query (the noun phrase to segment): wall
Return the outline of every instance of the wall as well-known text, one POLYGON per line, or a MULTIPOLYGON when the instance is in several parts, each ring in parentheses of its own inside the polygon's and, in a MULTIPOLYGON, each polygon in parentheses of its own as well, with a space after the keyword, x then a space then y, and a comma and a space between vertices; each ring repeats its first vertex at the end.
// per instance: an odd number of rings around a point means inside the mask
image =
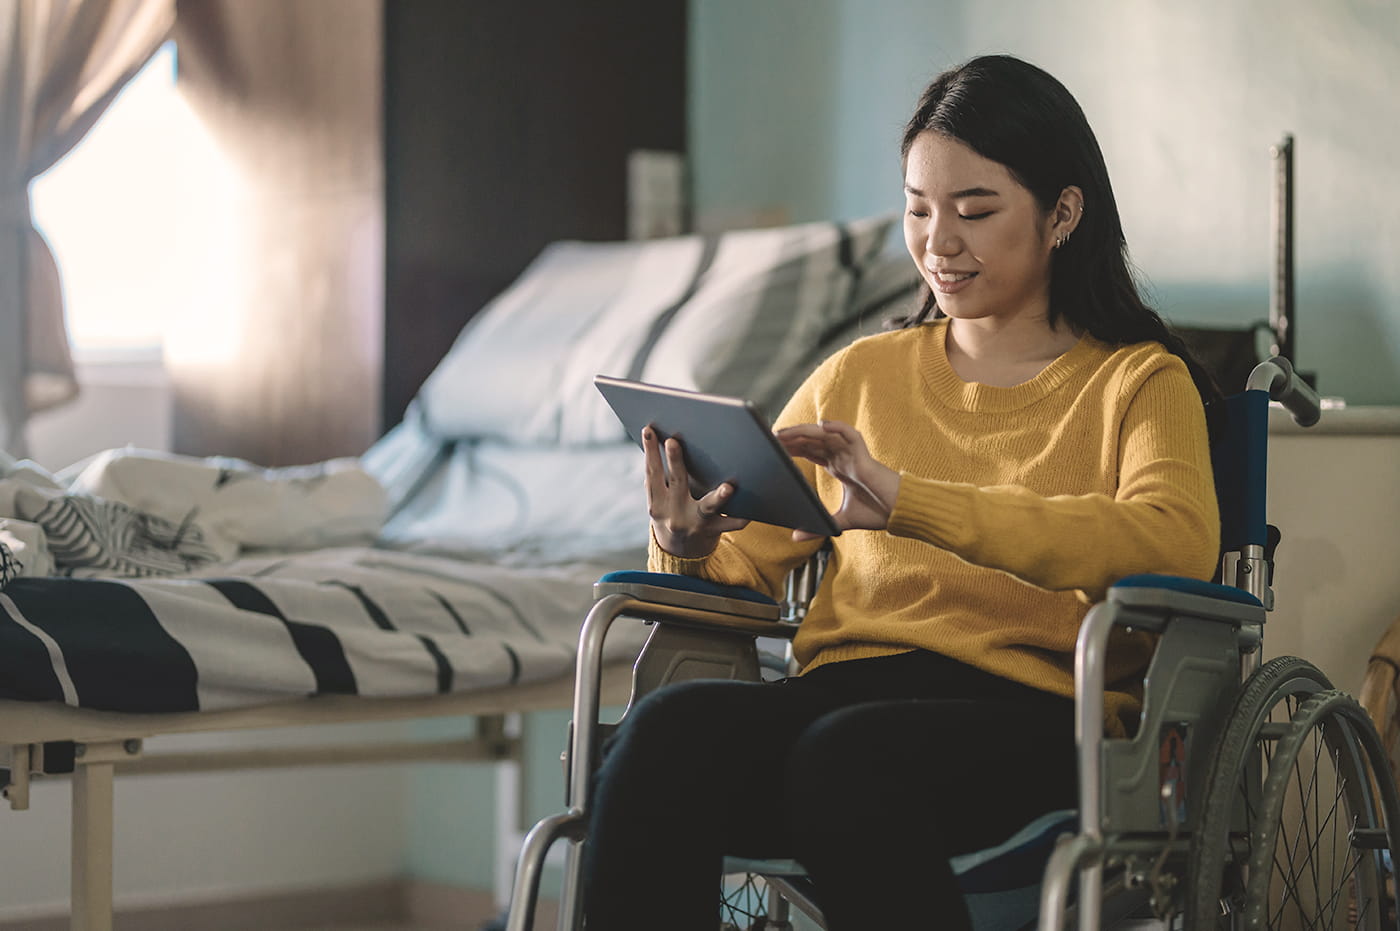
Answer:
POLYGON ((78 397, 68 404, 39 413, 30 420, 26 429, 31 458, 50 471, 61 469, 101 450, 125 446, 158 450, 170 449, 172 399, 169 377, 156 359, 96 364, 77 362, 77 377, 82 388, 78 397))
POLYGON ((1276 608, 1265 629, 1266 657, 1295 654, 1315 662, 1339 688, 1358 693, 1372 648, 1392 623, 1400 619, 1400 574, 1395 572, 1396 532, 1400 520, 1400 409, 1389 409, 1391 432, 1371 435, 1327 434, 1352 411, 1322 422, 1314 432, 1273 435, 1270 442, 1269 516, 1284 534, 1276 556, 1276 608))
MULTIPOLYGON (((405 840, 405 767, 364 766, 202 775, 117 777, 116 793, 114 894, 118 909, 187 905, 245 899, 251 896, 310 892, 375 883, 400 875, 405 840)), ((64 778, 35 784, 29 811, 16 812, 0 807, 0 827, 7 838, 0 876, 0 921, 13 928, 66 912, 69 892, 69 782, 64 778)), ((249 735, 209 735, 149 741, 148 750, 226 749, 253 740, 249 735)), ((327 739, 324 729, 286 731, 258 739, 291 743, 327 739)))
POLYGON ((978 53, 1007 52, 1027 58, 1061 78, 1081 102, 1105 152, 1134 258, 1150 280, 1158 306, 1177 323, 1241 325, 1266 317, 1271 269, 1271 146, 1287 131, 1296 135, 1298 362, 1319 373, 1321 390, 1361 405, 1400 401, 1400 218, 1391 154, 1400 140, 1400 5, 1366 0, 1243 2, 1078 0, 1068 3, 877 0, 768 0, 763 4, 697 0, 692 15, 693 85, 691 138, 698 212, 775 208, 797 220, 862 215, 899 207, 897 138, 922 86, 934 73, 978 53))

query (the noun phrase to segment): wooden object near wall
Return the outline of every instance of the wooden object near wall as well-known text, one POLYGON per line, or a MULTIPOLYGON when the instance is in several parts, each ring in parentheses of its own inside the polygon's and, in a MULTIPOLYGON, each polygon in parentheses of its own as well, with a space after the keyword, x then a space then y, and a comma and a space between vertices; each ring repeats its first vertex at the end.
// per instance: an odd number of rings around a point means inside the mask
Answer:
POLYGON ((235 455, 267 465, 286 465, 363 452, 379 434, 383 333, 382 0, 178 0, 176 35, 180 89, 228 160, 237 179, 242 228, 223 231, 238 256, 231 294, 191 294, 187 318, 200 323, 171 344, 168 362, 175 391, 172 440, 177 453, 235 455))

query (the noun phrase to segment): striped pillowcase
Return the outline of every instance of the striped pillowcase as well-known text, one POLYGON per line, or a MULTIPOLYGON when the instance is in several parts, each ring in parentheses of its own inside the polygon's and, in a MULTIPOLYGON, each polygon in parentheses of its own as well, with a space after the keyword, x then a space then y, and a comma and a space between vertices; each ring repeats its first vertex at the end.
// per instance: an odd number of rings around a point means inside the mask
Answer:
POLYGON ((823 223, 636 242, 610 243, 559 242, 548 247, 509 288, 476 315, 420 392, 419 403, 430 432, 443 439, 490 438, 518 444, 587 446, 626 441, 624 432, 591 384, 599 373, 749 398, 773 414, 785 400, 797 366, 809 365, 814 351, 856 311, 854 297, 866 272, 876 263, 897 216, 882 216, 845 224, 823 223))

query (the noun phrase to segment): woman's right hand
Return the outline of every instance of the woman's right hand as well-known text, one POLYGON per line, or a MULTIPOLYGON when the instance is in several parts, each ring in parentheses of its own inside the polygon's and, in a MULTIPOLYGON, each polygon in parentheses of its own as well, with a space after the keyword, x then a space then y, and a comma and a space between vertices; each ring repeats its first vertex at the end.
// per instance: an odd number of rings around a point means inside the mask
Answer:
POLYGON ((676 438, 668 438, 663 445, 654 431, 649 427, 643 431, 642 443, 645 457, 645 482, 652 532, 661 548, 672 555, 684 558, 698 558, 706 556, 714 550, 722 533, 746 527, 748 520, 725 516, 721 512, 734 493, 734 486, 725 482, 698 500, 691 496, 681 443, 676 438))

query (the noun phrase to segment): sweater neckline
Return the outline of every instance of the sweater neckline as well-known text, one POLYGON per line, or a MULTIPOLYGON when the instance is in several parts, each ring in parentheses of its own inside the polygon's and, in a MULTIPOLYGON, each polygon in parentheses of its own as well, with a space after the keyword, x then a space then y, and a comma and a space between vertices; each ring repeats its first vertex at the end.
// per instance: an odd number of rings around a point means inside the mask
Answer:
POLYGON ((1002 387, 963 381, 948 361, 946 342, 948 329, 947 320, 943 318, 929 327, 928 337, 922 341, 920 367, 935 398, 946 406, 967 411, 1009 411, 1025 407, 1047 396, 1095 359, 1101 361, 1107 347, 1086 332, 1075 345, 1055 359, 1033 378, 1016 386, 1002 387))

